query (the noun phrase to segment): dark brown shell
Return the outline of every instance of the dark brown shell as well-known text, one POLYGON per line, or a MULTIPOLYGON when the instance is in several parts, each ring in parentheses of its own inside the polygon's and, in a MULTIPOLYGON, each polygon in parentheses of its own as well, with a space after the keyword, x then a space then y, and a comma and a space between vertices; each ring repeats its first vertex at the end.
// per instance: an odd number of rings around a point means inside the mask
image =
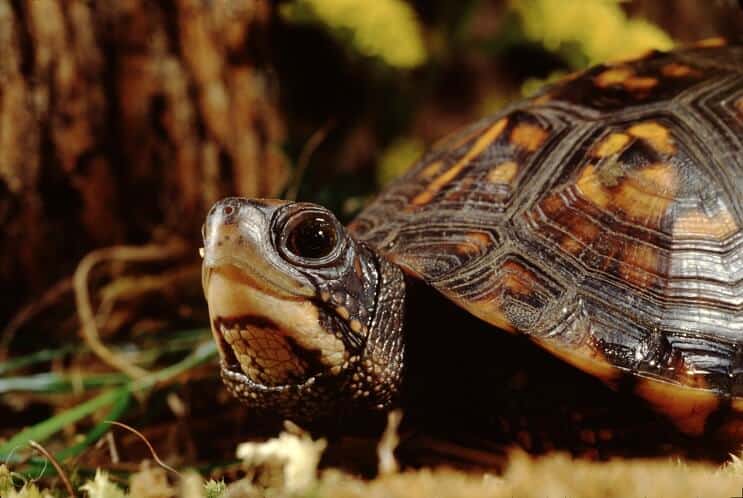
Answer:
POLYGON ((352 233, 477 316, 505 330, 529 334, 539 344, 612 385, 627 384, 690 433, 703 433, 718 411, 743 411, 743 62, 743 46, 713 43, 669 53, 654 53, 639 60, 592 68, 482 121, 445 141, 390 187, 351 224, 352 233))

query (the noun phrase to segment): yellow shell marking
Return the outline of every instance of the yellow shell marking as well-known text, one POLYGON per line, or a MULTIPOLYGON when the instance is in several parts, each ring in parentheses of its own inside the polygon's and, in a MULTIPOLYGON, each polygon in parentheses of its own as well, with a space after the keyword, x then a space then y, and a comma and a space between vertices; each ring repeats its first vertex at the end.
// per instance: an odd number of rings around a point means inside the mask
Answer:
POLYGON ((526 123, 520 123, 516 125, 511 134, 511 142, 515 145, 530 152, 536 151, 541 145, 547 137, 547 131, 538 126, 526 123))
POLYGON ((417 206, 424 205, 431 201, 436 194, 447 184, 456 177, 467 164, 478 155, 502 133, 507 124, 507 118, 502 118, 493 125, 479 137, 471 149, 457 163, 431 182, 425 190, 412 199, 411 204, 417 206))
POLYGON ((428 180, 434 177, 438 173, 442 166, 443 162, 439 160, 432 163, 423 168, 418 175, 418 177, 424 179, 428 180))
POLYGON ((609 204, 611 200, 611 194, 605 189, 596 173, 595 165, 589 163, 583 170, 576 183, 577 187, 584 197, 595 205, 600 208, 606 208, 609 204))
POLYGON ((604 158, 621 152, 630 142, 630 137, 624 133, 612 133, 604 138, 596 147, 594 151, 594 155, 599 158, 604 158))
POLYGON ((518 164, 513 161, 506 161, 494 167, 487 175, 487 180, 492 183, 499 184, 510 184, 518 171, 518 164))
POLYGON ((343 306, 339 306, 337 307, 336 308, 336 312, 342 319, 347 320, 349 319, 350 315, 348 309, 343 306))
POLYGON ((634 91, 638 91, 649 90, 656 86, 659 83, 657 79, 652 77, 647 77, 633 76, 624 81, 623 85, 627 90, 634 91))
POLYGON ((691 68, 689 66, 678 63, 670 63, 662 68, 661 71, 664 76, 672 78, 679 78, 689 76, 696 72, 691 68))
POLYGON ((608 209, 621 210, 628 217, 645 225, 658 227, 675 194, 677 187, 677 179, 674 170, 671 165, 663 163, 657 163, 621 176, 611 183, 602 180, 601 172, 596 170, 596 165, 588 164, 581 173, 575 185, 583 197, 601 209, 608 209))
POLYGON ((633 76, 634 72, 628 68, 619 66, 621 67, 615 67, 608 69, 596 76, 595 81, 596 85, 602 88, 605 88, 616 85, 623 84, 625 80, 633 76))
POLYGON ((677 180, 674 169, 670 165, 663 163, 659 163, 648 166, 633 174, 623 182, 612 203, 615 207, 624 211, 628 217, 649 227, 660 227, 661 221, 673 199, 677 188, 677 180))
POLYGON ((675 153, 676 149, 672 138, 668 129, 659 123, 654 121, 648 121, 630 127, 628 131, 634 137, 643 139, 657 151, 663 154, 671 155, 675 153))

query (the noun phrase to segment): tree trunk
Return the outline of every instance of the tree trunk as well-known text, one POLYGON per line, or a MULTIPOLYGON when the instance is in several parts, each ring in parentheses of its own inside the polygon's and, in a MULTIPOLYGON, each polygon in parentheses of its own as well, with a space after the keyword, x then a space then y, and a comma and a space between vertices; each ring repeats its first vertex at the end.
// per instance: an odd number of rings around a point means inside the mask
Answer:
POLYGON ((12 311, 73 270, 80 257, 95 247, 152 241, 154 233, 179 234, 197 248, 199 227, 210 204, 223 195, 275 196, 284 183, 286 169, 278 144, 283 140, 282 122, 270 97, 271 83, 261 62, 266 59, 261 37, 269 21, 270 0, 171 0, 156 2, 143 0, 0 0, 0 231, 0 319, 6 320, 12 311))

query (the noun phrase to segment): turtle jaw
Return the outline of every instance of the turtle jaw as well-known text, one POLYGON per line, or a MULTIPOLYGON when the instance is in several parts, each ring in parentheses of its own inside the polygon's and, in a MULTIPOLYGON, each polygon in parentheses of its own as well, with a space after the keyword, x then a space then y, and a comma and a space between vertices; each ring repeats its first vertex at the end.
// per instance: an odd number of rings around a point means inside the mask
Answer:
POLYGON ((314 300, 297 297, 281 299, 276 288, 273 295, 267 295, 265 287, 257 289, 245 282, 255 282, 256 276, 244 275, 244 268, 228 267, 215 268, 209 277, 205 279, 213 332, 220 356, 220 372, 223 382, 234 396, 249 405, 254 412, 269 414, 279 414, 297 421, 307 421, 335 411, 352 376, 351 372, 359 362, 359 355, 349 354, 345 344, 325 328, 342 326, 317 305, 314 300), (240 274, 239 283, 227 277, 240 274))
MULTIPOLYGON (((210 312, 213 333, 220 356, 220 371, 223 382, 235 397, 245 402, 257 413, 278 414, 296 421, 308 423, 345 413, 376 412, 388 410, 396 397, 401 367, 401 349, 400 326, 401 310, 389 309, 385 303, 376 303, 371 307, 377 327, 369 331, 372 341, 359 338, 359 333, 352 330, 354 318, 338 316, 338 306, 324 300, 322 295, 308 297, 288 293, 254 271, 252 265, 238 265, 224 261, 222 265, 204 267, 203 281, 210 312), (258 358, 250 341, 257 336, 257 341, 274 340, 274 351, 286 345, 284 359, 291 359, 298 367, 284 370, 284 375, 267 378, 257 368, 258 358)), ((396 304, 403 303, 400 295, 388 293, 396 304)), ((395 291, 402 292, 403 287, 396 287, 395 291)))
POLYGON ((219 330, 214 334, 220 353, 220 374, 223 382, 233 396, 249 404, 255 411, 272 413, 277 412, 282 415, 296 420, 303 418, 296 415, 303 412, 299 405, 306 405, 307 401, 317 397, 317 391, 327 379, 323 373, 319 372, 304 379, 289 383, 269 385, 256 381, 244 371, 232 347, 225 339, 224 330, 219 330))
POLYGON ((311 297, 287 293, 245 267, 228 264, 221 266, 205 268, 204 282, 214 337, 219 349, 223 369, 233 381, 241 380, 249 391, 254 388, 264 392, 280 392, 289 386, 310 385, 325 372, 338 376, 348 368, 350 355, 337 329, 343 326, 335 320, 311 297))
POLYGON ((234 347, 226 338, 228 331, 223 325, 215 330, 214 336, 220 355, 220 364, 221 374, 225 382, 239 386, 239 388, 233 386, 231 390, 240 390, 242 394, 247 394, 247 398, 256 398, 250 393, 257 392, 265 394, 273 393, 280 394, 292 389, 307 390, 319 379, 323 377, 323 373, 319 371, 303 379, 297 379, 293 382, 282 384, 274 384, 270 385, 259 382, 246 373, 235 352, 234 347))

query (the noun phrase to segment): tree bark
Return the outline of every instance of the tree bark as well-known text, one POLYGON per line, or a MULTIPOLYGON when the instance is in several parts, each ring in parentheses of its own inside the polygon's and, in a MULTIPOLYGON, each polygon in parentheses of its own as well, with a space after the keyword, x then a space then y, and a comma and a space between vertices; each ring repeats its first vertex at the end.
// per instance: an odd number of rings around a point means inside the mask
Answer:
POLYGON ((227 195, 269 196, 281 191, 287 171, 279 146, 284 134, 281 119, 272 100, 263 37, 271 13, 269 0, 94 0, 0 0, 0 261, 0 320, 74 269, 81 256, 95 247, 152 241, 154 234, 179 235, 197 247, 199 228, 207 208, 220 197, 227 195))

